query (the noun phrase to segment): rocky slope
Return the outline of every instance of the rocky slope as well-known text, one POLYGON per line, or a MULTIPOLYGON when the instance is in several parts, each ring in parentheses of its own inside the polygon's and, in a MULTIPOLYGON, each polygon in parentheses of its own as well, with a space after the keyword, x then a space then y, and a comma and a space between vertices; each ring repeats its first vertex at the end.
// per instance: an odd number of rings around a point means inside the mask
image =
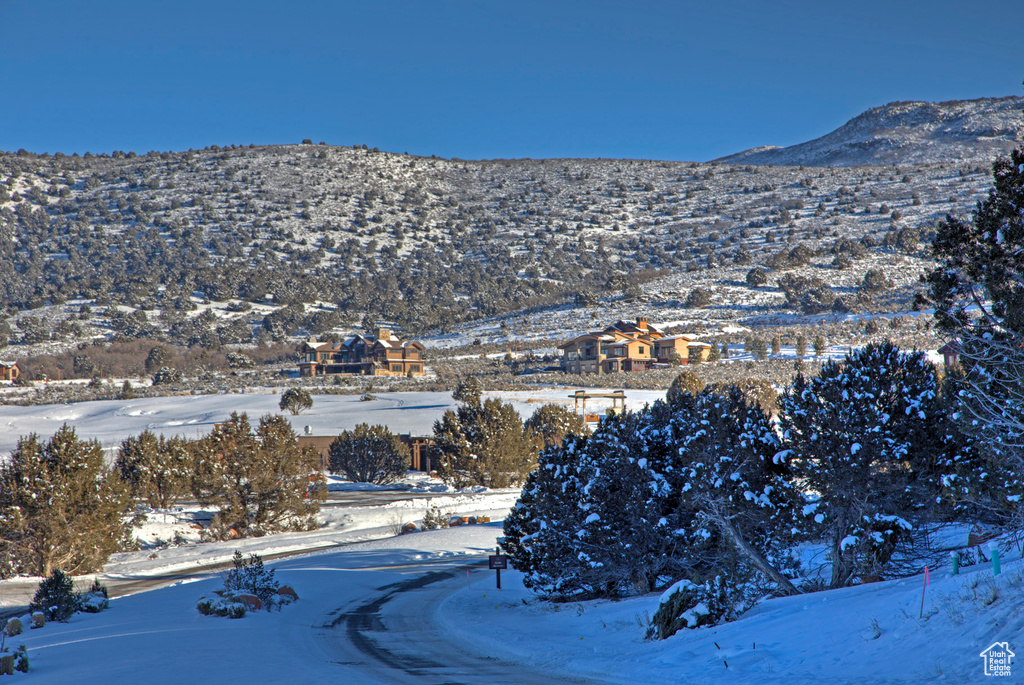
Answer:
POLYGON ((919 102, 895 102, 868 110, 829 134, 811 141, 787 147, 758 147, 716 160, 723 163, 793 166, 825 166, 896 165, 947 162, 968 163, 989 161, 999 154, 1005 154, 1021 141, 1024 130, 1024 97, 1005 97, 935 103, 919 102))

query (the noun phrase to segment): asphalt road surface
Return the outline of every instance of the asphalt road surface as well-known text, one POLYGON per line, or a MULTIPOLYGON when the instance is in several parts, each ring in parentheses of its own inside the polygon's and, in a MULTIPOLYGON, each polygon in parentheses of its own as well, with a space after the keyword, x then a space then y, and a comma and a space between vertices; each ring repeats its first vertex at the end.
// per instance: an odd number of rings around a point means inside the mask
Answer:
MULTIPOLYGON (((451 564, 446 568, 424 564, 408 566, 408 579, 384 587, 325 615, 322 624, 313 626, 317 637, 324 642, 324 652, 333 655, 341 676, 350 682, 404 685, 411 684, 461 685, 560 685, 623 682, 614 679, 596 680, 542 671, 464 649, 443 632, 434 617, 437 605, 464 583, 466 564, 451 564)), ((469 566, 477 575, 487 562, 480 562, 469 566)))

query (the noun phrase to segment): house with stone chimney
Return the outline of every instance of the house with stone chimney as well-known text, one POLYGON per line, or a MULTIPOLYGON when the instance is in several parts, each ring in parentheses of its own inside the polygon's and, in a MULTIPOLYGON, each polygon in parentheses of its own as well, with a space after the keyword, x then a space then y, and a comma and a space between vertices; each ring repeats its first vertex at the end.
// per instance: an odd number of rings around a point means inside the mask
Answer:
POLYGON ((307 340, 301 348, 302 361, 298 364, 301 377, 337 374, 380 376, 422 376, 424 372, 424 347, 420 342, 397 338, 389 328, 378 327, 373 335, 355 335, 336 343, 307 340))
POLYGON ((647 370, 659 366, 667 366, 677 361, 681 364, 688 364, 694 355, 699 355, 704 361, 710 353, 710 344, 697 342, 693 335, 667 336, 644 317, 639 317, 633 321, 617 321, 601 331, 588 332, 559 346, 562 353, 562 368, 564 372, 577 374, 590 373, 604 374, 647 370))

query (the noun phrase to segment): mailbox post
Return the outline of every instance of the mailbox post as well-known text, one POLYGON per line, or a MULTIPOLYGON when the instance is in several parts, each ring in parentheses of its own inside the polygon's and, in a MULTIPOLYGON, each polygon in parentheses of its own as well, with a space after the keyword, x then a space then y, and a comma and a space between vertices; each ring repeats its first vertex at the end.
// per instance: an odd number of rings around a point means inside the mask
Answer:
POLYGON ((501 569, 507 569, 507 556, 500 554, 500 548, 496 547, 495 550, 495 554, 489 556, 489 568, 496 571, 496 589, 501 590, 501 569))

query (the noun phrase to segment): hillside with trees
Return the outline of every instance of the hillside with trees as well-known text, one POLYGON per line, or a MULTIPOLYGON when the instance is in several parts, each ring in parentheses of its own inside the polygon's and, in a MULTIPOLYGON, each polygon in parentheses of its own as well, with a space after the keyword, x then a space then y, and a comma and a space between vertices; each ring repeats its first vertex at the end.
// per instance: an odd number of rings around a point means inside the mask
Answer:
MULTIPOLYGON (((783 311, 803 315, 855 310, 906 311, 919 291, 915 275, 932 264, 926 248, 943 216, 963 214, 983 195, 990 162, 977 160, 832 168, 636 160, 450 160, 307 142, 298 145, 210 147, 202 150, 37 155, 24 151, 0 153, 0 258, 11 267, 0 272, 0 344, 150 338, 203 347, 280 340, 296 334, 325 335, 378 319, 393 321, 409 335, 443 332, 465 322, 528 315, 532 312, 644 305, 671 315, 739 317, 783 311), (223 303, 216 315, 201 303, 223 303), (873 268, 884 278, 864 279, 873 268)), ((999 132, 1015 126, 1003 113, 999 132)), ((933 119, 918 117, 912 125, 925 128, 933 119)))

